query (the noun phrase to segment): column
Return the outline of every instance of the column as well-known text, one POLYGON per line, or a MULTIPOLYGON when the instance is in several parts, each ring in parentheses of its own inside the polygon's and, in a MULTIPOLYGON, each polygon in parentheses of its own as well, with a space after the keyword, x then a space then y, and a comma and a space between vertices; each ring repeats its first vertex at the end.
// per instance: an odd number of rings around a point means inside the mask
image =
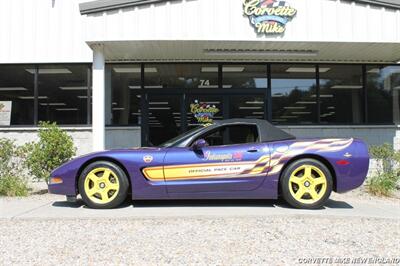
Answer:
POLYGON ((103 46, 101 44, 92 46, 93 52, 93 80, 92 101, 93 99, 92 106, 92 147, 93 151, 100 151, 105 149, 105 62, 103 50, 103 46))

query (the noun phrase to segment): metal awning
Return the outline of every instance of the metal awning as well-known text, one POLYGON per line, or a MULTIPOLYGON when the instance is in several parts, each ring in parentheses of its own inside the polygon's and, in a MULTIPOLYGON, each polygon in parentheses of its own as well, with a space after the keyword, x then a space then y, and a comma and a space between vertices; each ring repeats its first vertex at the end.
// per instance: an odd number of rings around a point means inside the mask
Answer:
POLYGON ((117 41, 95 42, 87 43, 91 46, 102 44, 105 58, 109 62, 161 62, 165 61, 172 62, 201 61, 214 62, 222 62, 226 61, 233 62, 315 62, 338 63, 376 63, 393 64, 400 61, 400 44, 396 43, 336 43, 328 42, 324 43, 318 42, 260 42, 248 41, 250 42, 226 41, 155 41, 117 41))

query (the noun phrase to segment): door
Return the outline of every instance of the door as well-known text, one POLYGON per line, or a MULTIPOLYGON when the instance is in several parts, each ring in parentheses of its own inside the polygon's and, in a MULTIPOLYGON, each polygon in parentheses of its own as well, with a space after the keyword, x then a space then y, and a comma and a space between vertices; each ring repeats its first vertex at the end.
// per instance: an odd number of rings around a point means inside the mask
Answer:
POLYGON ((176 148, 172 148, 167 153, 165 159, 164 175, 167 185, 168 193, 182 193, 244 191, 254 190, 260 186, 265 179, 270 161, 268 144, 258 142, 258 132, 256 126, 252 125, 235 125, 233 126, 225 126, 209 132, 204 135, 199 137, 207 141, 210 146, 197 150, 190 147, 176 148))
POLYGON ((147 125, 147 136, 148 138, 146 142, 151 146, 157 146, 173 138, 182 133, 183 129, 182 116, 182 94, 148 94, 147 97, 146 120, 148 121, 147 125))
POLYGON ((142 128, 143 136, 143 144, 151 146, 156 146, 176 136, 185 131, 203 124, 212 123, 219 120, 231 118, 253 118, 264 119, 266 115, 265 95, 260 93, 252 94, 220 94, 178 93, 180 92, 172 93, 153 92, 145 94, 143 110, 143 124, 142 128))

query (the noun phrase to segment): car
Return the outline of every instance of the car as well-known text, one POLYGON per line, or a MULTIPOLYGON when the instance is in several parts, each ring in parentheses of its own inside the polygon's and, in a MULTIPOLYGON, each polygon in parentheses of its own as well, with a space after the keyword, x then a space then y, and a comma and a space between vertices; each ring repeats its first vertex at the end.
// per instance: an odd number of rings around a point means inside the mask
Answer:
POLYGON ((148 147, 113 150, 92 153, 72 160, 55 169, 51 174, 48 187, 50 193, 66 195, 68 200, 75 201, 79 193, 86 206, 93 208, 115 208, 122 204, 129 195, 134 200, 208 199, 276 199, 281 196, 289 205, 298 208, 313 209, 322 207, 328 199, 332 191, 340 193, 354 189, 362 185, 367 175, 369 164, 369 157, 367 145, 361 139, 349 138, 299 139, 264 120, 252 119, 229 119, 198 126, 156 147, 148 147))

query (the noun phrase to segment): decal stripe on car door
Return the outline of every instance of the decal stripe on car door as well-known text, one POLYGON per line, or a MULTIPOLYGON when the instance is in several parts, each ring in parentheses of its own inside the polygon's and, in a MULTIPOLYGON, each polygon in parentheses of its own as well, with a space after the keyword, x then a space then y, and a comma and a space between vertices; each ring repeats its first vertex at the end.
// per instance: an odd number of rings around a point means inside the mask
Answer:
POLYGON ((162 175, 162 166, 143 168, 143 174, 148 180, 158 182, 156 181, 183 180, 200 179, 223 178, 229 178, 250 177, 259 175, 263 173, 267 174, 270 158, 267 154, 255 161, 245 162, 232 162, 210 163, 189 164, 166 166, 162 175))

